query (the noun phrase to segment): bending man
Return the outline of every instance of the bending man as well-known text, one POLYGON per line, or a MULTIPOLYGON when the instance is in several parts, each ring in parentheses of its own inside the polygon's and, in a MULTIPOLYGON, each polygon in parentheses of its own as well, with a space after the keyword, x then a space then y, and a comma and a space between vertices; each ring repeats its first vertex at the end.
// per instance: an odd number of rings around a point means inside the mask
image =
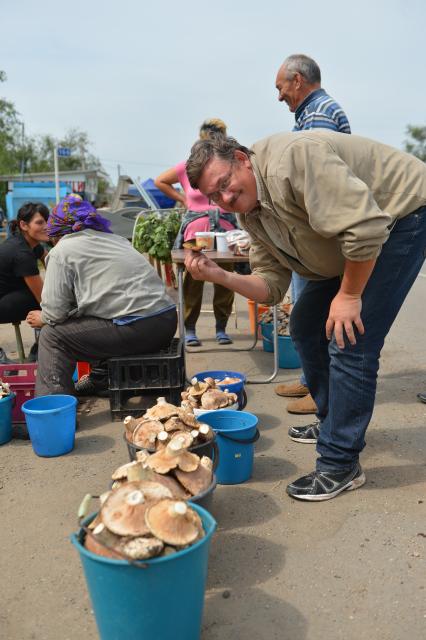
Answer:
POLYGON ((205 256, 187 255, 186 266, 193 277, 219 283, 259 302, 278 303, 287 291, 293 270, 309 280, 292 312, 291 333, 299 352, 309 388, 317 405, 320 424, 316 429, 318 459, 316 471, 293 482, 286 488, 290 496, 306 500, 324 500, 363 485, 365 477, 359 463, 359 455, 365 445, 364 436, 373 412, 380 353, 386 336, 423 263, 426 244, 426 165, 415 157, 369 139, 317 130, 307 132, 280 134, 258 141, 251 151, 231 138, 196 142, 187 163, 187 174, 192 185, 225 210, 242 212, 240 222, 252 238, 250 257, 252 274, 247 276, 226 272, 205 256))

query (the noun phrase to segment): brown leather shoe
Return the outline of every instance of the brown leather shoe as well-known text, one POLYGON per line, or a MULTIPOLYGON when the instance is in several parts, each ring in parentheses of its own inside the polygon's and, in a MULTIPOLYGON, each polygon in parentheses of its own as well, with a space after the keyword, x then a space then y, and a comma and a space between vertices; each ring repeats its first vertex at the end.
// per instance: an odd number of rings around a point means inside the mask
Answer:
POLYGON ((317 412, 317 407, 315 402, 310 394, 308 394, 302 398, 297 399, 292 401, 287 404, 287 412, 291 413, 300 414, 309 414, 317 412))
POLYGON ((278 395, 288 397, 301 397, 305 396, 309 393, 309 389, 298 381, 290 383, 284 383, 280 384, 275 387, 275 393, 278 395))

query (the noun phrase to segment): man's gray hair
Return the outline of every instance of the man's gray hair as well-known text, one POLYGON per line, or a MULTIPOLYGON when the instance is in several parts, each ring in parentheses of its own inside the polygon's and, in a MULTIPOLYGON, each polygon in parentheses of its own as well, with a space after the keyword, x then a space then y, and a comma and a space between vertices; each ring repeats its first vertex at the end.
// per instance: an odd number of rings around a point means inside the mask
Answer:
POLYGON ((303 54, 295 54, 286 58, 283 64, 289 74, 291 74, 291 80, 294 76, 296 72, 301 74, 309 84, 321 83, 321 72, 317 63, 311 58, 303 54))
POLYGON ((186 172, 192 188, 197 189, 199 181, 206 165, 214 157, 232 163, 235 161, 235 151, 241 151, 249 156, 254 152, 240 144, 233 137, 217 136, 211 139, 199 140, 192 147, 190 156, 186 163, 186 172))

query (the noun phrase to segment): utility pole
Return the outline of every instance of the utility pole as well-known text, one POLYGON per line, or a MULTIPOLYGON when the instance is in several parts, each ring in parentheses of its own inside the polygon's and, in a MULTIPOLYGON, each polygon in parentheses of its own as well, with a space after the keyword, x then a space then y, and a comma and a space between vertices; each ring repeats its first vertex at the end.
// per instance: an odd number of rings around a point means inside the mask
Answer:
POLYGON ((59 145, 55 144, 54 149, 54 166, 55 178, 56 200, 56 204, 58 204, 60 200, 59 179, 58 157, 58 146, 59 145))
POLYGON ((25 148, 25 126, 23 121, 21 124, 22 128, 21 147, 21 151, 22 155, 21 160, 21 178, 23 181, 25 170, 25 160, 24 156, 25 148))

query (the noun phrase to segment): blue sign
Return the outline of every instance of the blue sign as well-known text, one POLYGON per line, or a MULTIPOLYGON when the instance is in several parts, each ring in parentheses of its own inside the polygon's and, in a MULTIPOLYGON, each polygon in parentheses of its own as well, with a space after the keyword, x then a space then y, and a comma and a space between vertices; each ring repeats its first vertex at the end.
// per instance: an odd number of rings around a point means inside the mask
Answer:
POLYGON ((57 153, 59 157, 69 157, 71 154, 71 149, 67 147, 58 147, 57 149, 57 153))

